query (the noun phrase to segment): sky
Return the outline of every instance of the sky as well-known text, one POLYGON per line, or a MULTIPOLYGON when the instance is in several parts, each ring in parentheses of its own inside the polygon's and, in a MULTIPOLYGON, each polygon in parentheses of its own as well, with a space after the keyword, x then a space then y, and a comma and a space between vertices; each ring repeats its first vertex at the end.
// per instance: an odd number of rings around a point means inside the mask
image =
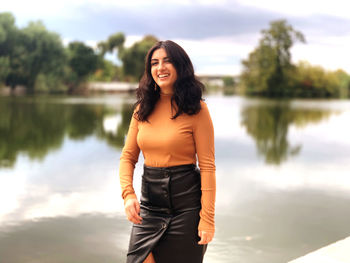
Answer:
MULTIPOLYGON (((162 40, 170 39, 181 45, 189 55, 193 63, 197 74, 226 75, 238 75, 242 69, 241 60, 247 58, 250 52, 256 47, 261 36, 261 30, 268 28, 270 22, 279 19, 285 19, 297 30, 303 33, 306 39, 306 43, 296 43, 292 49, 292 59, 294 63, 304 59, 314 65, 320 65, 329 70, 343 69, 350 74, 350 17, 349 8, 346 0, 287 0, 283 1, 271 0, 162 0, 130 0, 126 1, 112 0, 44 0, 13 0, 1 2, 0 12, 10 12, 15 16, 17 26, 24 27, 31 21, 42 20, 49 31, 58 32, 65 44, 75 40, 82 41, 93 47, 100 41, 106 40, 108 36, 117 32, 123 32, 127 39, 125 45, 130 46, 147 34, 151 34, 162 40)), ((113 60, 114 54, 107 57, 113 60)))

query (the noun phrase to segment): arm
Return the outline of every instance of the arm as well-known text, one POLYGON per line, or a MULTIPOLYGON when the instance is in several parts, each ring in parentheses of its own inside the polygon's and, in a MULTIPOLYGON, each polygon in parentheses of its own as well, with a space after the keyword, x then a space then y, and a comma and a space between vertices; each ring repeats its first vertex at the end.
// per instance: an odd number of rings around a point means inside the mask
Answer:
POLYGON ((215 232, 215 219, 214 221, 215 212, 216 179, 215 173, 216 169, 215 162, 214 130, 209 111, 205 102, 201 102, 202 109, 195 117, 193 132, 201 177, 201 188, 202 192, 201 203, 202 207, 200 213, 200 221, 198 227, 199 232, 203 231, 212 233, 215 232))
POLYGON ((120 183, 122 191, 122 197, 124 200, 124 204, 130 199, 136 199, 135 192, 133 186, 133 177, 135 166, 138 161, 139 154, 140 150, 138 146, 136 141, 138 132, 138 121, 134 115, 137 110, 137 107, 133 113, 129 127, 128 134, 121 154, 119 168, 119 173, 120 183))
POLYGON ((122 191, 122 197, 124 200, 124 206, 126 215, 128 220, 136 224, 140 224, 142 219, 139 215, 140 209, 140 205, 135 194, 133 186, 133 179, 134 169, 136 164, 138 160, 140 150, 137 144, 138 122, 134 115, 138 108, 136 108, 133 113, 130 124, 127 137, 120 159, 119 171, 120 183, 122 191))

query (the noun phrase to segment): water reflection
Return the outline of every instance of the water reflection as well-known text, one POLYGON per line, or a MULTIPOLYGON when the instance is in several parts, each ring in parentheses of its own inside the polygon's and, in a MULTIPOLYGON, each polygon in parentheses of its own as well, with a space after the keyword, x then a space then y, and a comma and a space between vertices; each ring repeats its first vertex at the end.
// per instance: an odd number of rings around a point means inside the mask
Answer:
POLYGON ((256 198, 252 198, 226 208, 225 214, 219 214, 216 218, 218 227, 215 239, 208 251, 208 262, 239 262, 258 263, 273 262, 277 263, 286 262, 350 235, 350 229, 348 225, 349 209, 347 209, 350 198, 345 196, 325 195, 322 190, 306 190, 302 189, 289 191, 259 191, 259 195, 253 194, 256 198))
MULTIPOLYGON (((123 146, 125 136, 127 132, 132 111, 132 103, 124 102, 118 110, 103 104, 61 103, 53 103, 48 99, 37 97, 31 98, 2 98, 0 106, 0 133, 1 137, 0 146, 0 167, 12 167, 19 153, 24 154, 35 160, 42 160, 49 152, 60 149, 65 137, 74 140, 83 140, 90 136, 94 136, 121 150, 123 146)), ((288 139, 288 133, 291 125, 301 128, 311 123, 316 123, 326 119, 336 111, 327 109, 303 108, 292 107, 290 101, 266 100, 248 100, 242 106, 240 119, 241 125, 245 127, 246 133, 254 138, 258 154, 264 157, 266 163, 278 165, 292 156, 299 154, 302 147, 301 144, 291 144, 288 139)))
POLYGON ((105 105, 74 104, 52 103, 49 98, 33 97, 31 98, 1 98, 0 109, 0 167, 11 167, 15 164, 18 154, 24 154, 33 160, 42 160, 48 153, 61 148, 65 137, 75 140, 83 140, 87 137, 93 135, 105 141, 116 148, 122 148, 124 141, 124 137, 127 131, 132 110, 132 105, 129 103, 122 104, 121 112, 115 112, 115 110, 105 105), (121 120, 114 128, 117 132, 111 132, 105 129, 104 121, 105 117, 111 115, 121 115, 121 120))
MULTIPOLYGON (((105 126, 105 128, 100 130, 101 131, 98 136, 102 139, 107 141, 110 145, 112 145, 117 148, 122 148, 124 144, 124 139, 129 127, 129 124, 131 117, 133 111, 132 104, 123 103, 121 111, 116 114, 119 118, 117 122, 113 124, 113 120, 109 122, 110 124, 109 126, 105 126), (113 125, 117 124, 117 125, 113 127, 113 125)), ((109 116, 105 116, 104 120, 106 121, 103 123, 108 123, 107 119, 105 118, 109 116)))
MULTIPOLYGON (((350 153, 349 126, 345 125, 350 117, 350 103, 335 101, 286 101, 257 100, 234 97, 210 96, 207 101, 215 127, 217 178, 217 195, 216 212, 217 230, 214 242, 208 247, 205 263, 241 262, 254 263, 275 263, 286 262, 305 253, 350 235, 348 220, 350 213, 347 208, 350 200, 349 159, 350 153)), ((128 244, 130 225, 123 214, 123 205, 117 173, 120 154, 132 111, 132 99, 118 96, 109 97, 71 98, 0 98, 0 132, 1 136, 0 199, 4 200, 0 207, 0 262, 13 263, 44 262, 125 262, 125 254, 128 244)), ((143 160, 141 155, 135 171, 134 182, 136 193, 140 193, 140 188, 143 160)))
POLYGON ((10 225, 5 228, 0 228, 0 261, 5 263, 44 262, 56 263, 67 262, 87 262, 91 263, 112 262, 125 262, 126 249, 125 244, 128 243, 130 226, 123 217, 116 214, 107 215, 101 214, 87 214, 76 217, 66 217, 46 218, 35 221, 28 221, 18 225, 10 225))
POLYGON ((294 156, 300 153, 302 145, 300 144, 291 145, 288 139, 288 132, 291 125, 295 125, 297 127, 304 127, 310 123, 317 123, 328 118, 334 112, 330 110, 292 108, 289 100, 261 100, 257 103, 250 102, 241 109, 241 123, 246 129, 247 133, 255 139, 258 154, 264 156, 266 163, 279 165, 282 162, 287 160, 289 156, 294 156))

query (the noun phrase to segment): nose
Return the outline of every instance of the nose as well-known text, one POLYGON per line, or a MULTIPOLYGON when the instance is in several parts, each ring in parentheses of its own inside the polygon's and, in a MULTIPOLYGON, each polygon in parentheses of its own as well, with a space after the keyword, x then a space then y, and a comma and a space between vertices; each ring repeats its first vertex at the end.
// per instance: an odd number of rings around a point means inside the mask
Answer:
POLYGON ((165 65, 164 64, 161 60, 158 64, 158 70, 159 70, 163 69, 165 65))

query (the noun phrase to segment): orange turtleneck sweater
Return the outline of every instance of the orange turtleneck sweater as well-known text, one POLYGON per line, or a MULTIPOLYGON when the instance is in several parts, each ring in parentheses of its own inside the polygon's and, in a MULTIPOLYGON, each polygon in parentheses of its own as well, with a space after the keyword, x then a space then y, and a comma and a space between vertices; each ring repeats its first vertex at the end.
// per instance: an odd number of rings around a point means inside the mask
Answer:
POLYGON ((120 159, 119 172, 123 201, 136 197, 133 187, 133 175, 135 166, 138 160, 140 149, 144 157, 145 166, 164 167, 187 164, 191 163, 196 164, 198 159, 198 165, 200 169, 201 179, 201 190, 202 190, 200 218, 198 229, 206 231, 215 231, 215 225, 214 221, 215 207, 216 180, 215 175, 216 168, 215 163, 214 130, 211 118, 206 103, 201 100, 201 108, 200 112, 194 115, 183 114, 179 116, 174 120, 170 119, 175 113, 171 108, 171 94, 165 94, 161 93, 160 98, 155 106, 154 110, 148 118, 149 122, 142 122, 137 120, 133 114, 131 120, 127 137, 120 159))

